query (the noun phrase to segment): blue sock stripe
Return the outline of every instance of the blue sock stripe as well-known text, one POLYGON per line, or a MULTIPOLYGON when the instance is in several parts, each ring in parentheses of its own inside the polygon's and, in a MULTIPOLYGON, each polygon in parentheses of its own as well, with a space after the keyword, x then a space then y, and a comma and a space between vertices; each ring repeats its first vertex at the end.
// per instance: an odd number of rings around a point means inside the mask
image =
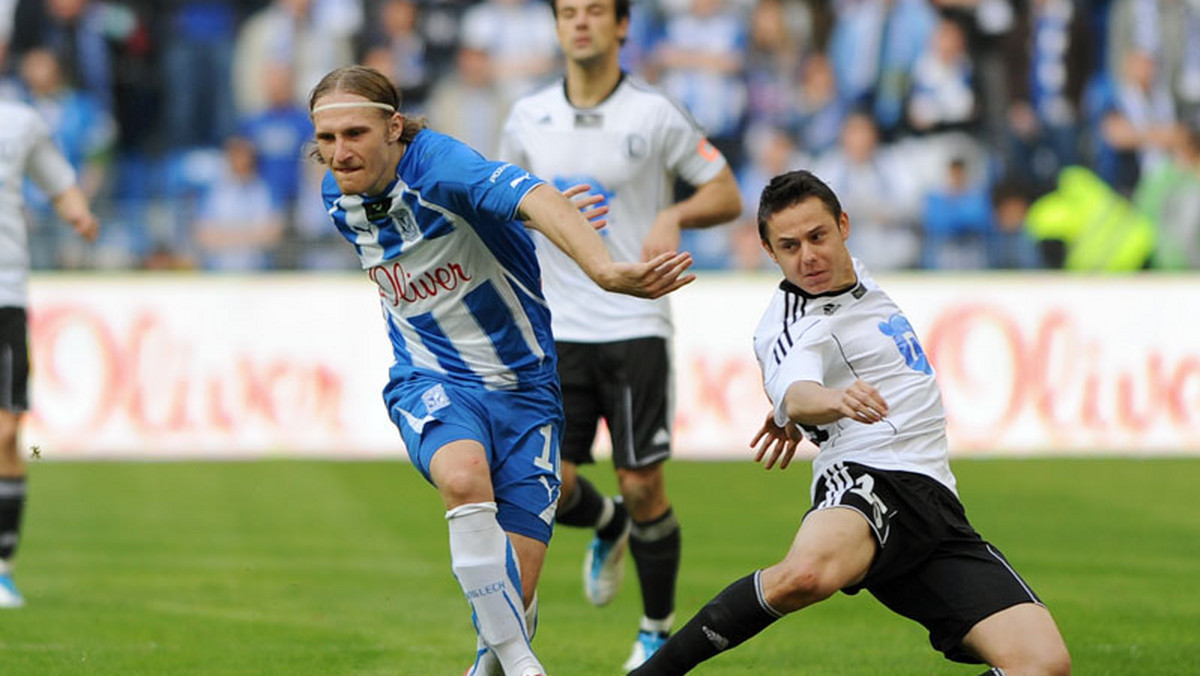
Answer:
MULTIPOLYGON (((513 597, 506 593, 503 596, 511 611, 518 620, 524 627, 524 615, 523 602, 520 601, 520 594, 517 595, 518 602, 514 605, 513 597)), ((531 644, 527 626, 523 632, 522 638, 527 646, 531 644)))
MULTIPOLYGON (((521 578, 519 566, 516 558, 515 551, 512 546, 511 540, 506 541, 506 571, 515 596, 518 600, 519 609, 516 610, 521 618, 524 618, 523 588, 521 578)), ((530 627, 525 627, 525 640, 528 645, 532 633, 530 627)), ((510 598, 510 606, 513 605, 510 598)))
POLYGON ((515 551, 512 546, 511 541, 506 541, 506 570, 509 580, 516 592, 518 596, 523 595, 523 590, 520 571, 516 558, 515 551))

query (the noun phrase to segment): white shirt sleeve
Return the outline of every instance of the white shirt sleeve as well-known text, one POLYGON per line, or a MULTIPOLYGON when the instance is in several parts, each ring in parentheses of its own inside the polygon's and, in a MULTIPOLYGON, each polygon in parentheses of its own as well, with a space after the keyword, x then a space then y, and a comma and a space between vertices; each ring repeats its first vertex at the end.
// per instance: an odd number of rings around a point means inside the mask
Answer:
POLYGON ((776 425, 785 426, 788 421, 786 410, 786 393, 791 384, 800 381, 809 381, 824 385, 824 376, 827 353, 832 344, 828 327, 823 321, 803 320, 793 325, 789 330, 801 334, 793 338, 795 343, 778 364, 769 363, 764 373, 764 389, 773 406, 776 425))
POLYGON ((667 167, 674 173, 693 186, 698 186, 714 178, 726 164, 725 157, 708 141, 700 125, 679 107, 671 105, 664 123, 664 157, 667 167))
POLYGON ((34 138, 27 161, 26 174, 40 190, 52 198, 57 196, 75 184, 76 177, 75 171, 54 143, 45 124, 39 119, 32 124, 30 131, 34 138))

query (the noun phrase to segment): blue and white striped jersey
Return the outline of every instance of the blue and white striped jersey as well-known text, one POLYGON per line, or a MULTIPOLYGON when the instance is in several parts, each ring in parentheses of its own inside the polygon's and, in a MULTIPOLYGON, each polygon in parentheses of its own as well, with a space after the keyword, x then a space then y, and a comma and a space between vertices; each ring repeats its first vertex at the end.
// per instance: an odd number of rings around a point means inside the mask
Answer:
POLYGON ((521 199, 541 181, 516 165, 489 161, 462 142, 427 129, 416 135, 398 163, 396 179, 382 196, 342 195, 331 173, 325 176, 322 195, 338 231, 354 246, 369 277, 376 283, 395 358, 391 373, 393 383, 420 373, 462 384, 500 390, 523 388, 547 382, 557 377, 549 311, 540 287, 540 274, 532 240, 516 216, 521 199))

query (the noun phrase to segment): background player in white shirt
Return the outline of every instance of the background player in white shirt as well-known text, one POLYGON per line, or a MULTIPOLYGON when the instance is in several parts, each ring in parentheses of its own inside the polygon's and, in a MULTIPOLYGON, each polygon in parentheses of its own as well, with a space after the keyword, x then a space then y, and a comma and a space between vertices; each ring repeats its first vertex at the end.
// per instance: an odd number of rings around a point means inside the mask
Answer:
MULTIPOLYGON (((670 343, 673 328, 667 300, 646 300, 611 294, 593 285, 570 260, 541 237, 536 237, 559 359, 566 423, 563 445, 563 483, 557 522, 597 530, 584 562, 585 594, 596 606, 611 602, 622 578, 624 549, 631 549, 641 586, 644 613, 626 670, 636 667, 664 641, 672 625, 675 584, 680 562, 680 529, 664 488, 663 463, 670 454, 673 418, 670 343), (591 451, 599 420, 604 419, 610 432, 621 500, 604 496, 575 469, 578 464, 593 462, 591 451)), ((500 157, 526 167, 565 191, 577 185, 589 185, 591 197, 608 210, 604 241, 615 260, 647 260, 679 246, 681 228, 707 227, 735 219, 741 211, 740 194, 731 170, 688 113, 666 96, 622 71, 617 56, 629 30, 629 0, 553 0, 558 39, 566 59, 566 78, 517 102, 505 125, 500 157), (676 177, 696 187, 692 196, 673 204, 676 177)))
POLYGON ((1064 676, 1070 673, 1070 658, 1051 614, 1000 553, 969 526, 949 467, 944 414, 934 373, 910 324, 896 305, 855 263, 845 245, 851 223, 830 187, 806 170, 776 176, 763 192, 757 217, 762 244, 784 274, 755 334, 755 348, 773 410, 751 444, 767 468, 788 465, 800 439, 799 425, 821 447, 814 463, 813 501, 784 560, 732 583, 707 604, 647 662, 632 674, 662 676, 686 673, 697 664, 756 635, 780 617, 823 600, 840 590, 852 595, 865 588, 890 609, 925 626, 932 645, 951 660, 991 665, 985 676, 1064 676))
POLYGON ((376 285, 395 359, 383 397, 416 469, 438 490, 446 509, 453 571, 471 607, 478 638, 477 654, 467 674, 545 675, 545 670, 529 646, 536 624, 536 588, 551 531, 559 487, 558 451, 563 417, 549 319, 532 242, 521 219, 567 253, 595 283, 608 290, 655 298, 691 282, 689 255, 668 252, 643 263, 613 262, 590 223, 566 197, 514 164, 488 161, 468 146, 399 114, 400 94, 386 76, 370 68, 350 66, 328 73, 311 93, 310 106, 319 158, 328 168, 322 194, 333 223, 358 254, 365 272, 376 285))
POLYGON ((17 449, 21 416, 28 408, 27 382, 29 371, 26 310, 29 261, 27 230, 23 208, 22 183, 26 176, 50 198, 57 215, 90 242, 95 240, 99 227, 76 180, 75 171, 53 143, 48 127, 31 107, 16 102, 0 101, 0 261, 0 607, 20 607, 25 602, 15 587, 11 575, 12 560, 18 543, 21 519, 26 497, 26 468, 23 456, 17 449))

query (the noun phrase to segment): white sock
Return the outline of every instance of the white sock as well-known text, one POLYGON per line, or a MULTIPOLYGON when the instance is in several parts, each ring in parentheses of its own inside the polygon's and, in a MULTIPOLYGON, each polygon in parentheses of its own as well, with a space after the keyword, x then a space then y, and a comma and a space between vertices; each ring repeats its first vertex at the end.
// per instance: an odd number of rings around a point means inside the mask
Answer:
POLYGON ((671 613, 667 618, 658 620, 653 619, 643 616, 640 623, 639 630, 656 633, 664 633, 669 634, 671 630, 674 618, 674 613, 671 613))
POLYGON ((496 521, 497 508, 494 502, 464 504, 447 512, 452 568, 472 608, 479 637, 499 661, 505 673, 519 675, 530 671, 543 672, 542 667, 530 648, 525 622, 520 580, 508 577, 510 557, 513 562, 511 570, 518 571, 510 541, 496 521))
MULTIPOLYGON (((482 638, 478 636, 477 645, 477 659, 474 665, 468 671, 466 676, 503 676, 503 672, 499 661, 494 652, 488 649, 482 638)), ((529 639, 532 640, 536 632, 538 620, 538 598, 535 591, 533 602, 526 608, 524 613, 526 626, 528 630, 529 639)))
POLYGON ((605 496, 604 497, 602 510, 595 524, 594 529, 598 531, 606 527, 611 521, 615 512, 615 506, 611 497, 605 496))

